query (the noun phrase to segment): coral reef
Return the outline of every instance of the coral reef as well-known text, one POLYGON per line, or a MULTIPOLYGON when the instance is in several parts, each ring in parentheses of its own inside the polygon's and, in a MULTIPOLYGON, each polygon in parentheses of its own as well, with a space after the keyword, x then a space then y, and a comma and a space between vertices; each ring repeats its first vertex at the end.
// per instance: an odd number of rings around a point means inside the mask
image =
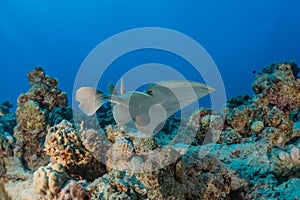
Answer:
POLYGON ((23 94, 20 95, 18 99, 18 106, 22 105, 24 103, 30 99, 39 103, 43 108, 47 108, 47 110, 51 110, 56 107, 65 106, 68 104, 66 93, 63 92, 57 88, 58 80, 54 78, 46 76, 44 71, 41 67, 37 67, 33 72, 28 73, 28 77, 27 77, 31 86, 27 93, 23 94))
POLYGON ((13 152, 14 138, 12 135, 13 129, 16 123, 15 115, 9 112, 11 111, 9 109, 13 106, 7 101, 6 101, 1 104, 0 105, 0 178, 5 175, 6 171, 6 165, 5 158, 11 157, 13 156, 13 152))
POLYGON ((0 177, 2 177, 6 172, 5 162, 4 159, 5 157, 9 157, 13 156, 13 151, 12 147, 13 147, 11 143, 9 143, 9 142, 5 136, 5 135, 0 132, 0 177))
POLYGON ((46 137, 45 144, 46 154, 52 158, 53 162, 61 164, 65 167, 67 173, 71 176, 75 178, 82 178, 88 180, 92 180, 96 177, 100 176, 106 172, 102 164, 89 153, 84 147, 78 133, 75 130, 70 122, 63 120, 58 124, 54 126, 49 128, 48 133, 46 137))
POLYGON ((59 196, 58 200, 72 200, 76 199, 81 200, 86 200, 90 199, 90 196, 87 190, 86 191, 87 183, 86 181, 79 181, 71 180, 67 182, 63 189, 59 192, 59 196))
MULTIPOLYGON (((199 110, 195 111, 189 119, 187 123, 187 128, 192 130, 196 132, 195 135, 195 139, 196 139, 195 143, 199 143, 201 144, 204 140, 204 139, 209 127, 210 127, 210 120, 211 122, 210 115, 216 116, 214 115, 218 114, 213 110, 212 109, 200 108, 199 110)), ((220 125, 219 123, 218 126, 223 126, 222 120, 220 125)))
POLYGON ((122 171, 113 171, 109 173, 108 173, 92 182, 88 187, 88 190, 91 194, 91 200, 96 200, 101 199, 105 200, 114 199, 126 199, 131 200, 146 199, 144 198, 147 192, 141 183, 133 176, 132 177, 126 176, 126 173, 122 171))
POLYGON ((298 95, 300 91, 300 81, 294 73, 298 68, 294 61, 289 63, 277 63, 273 64, 269 67, 263 69, 263 73, 257 75, 252 87, 256 94, 261 94, 260 101, 265 102, 267 106, 272 106, 276 105, 281 111, 288 112, 297 109, 300 105, 300 96, 298 95))
POLYGON ((31 88, 26 93, 22 94, 18 97, 18 106, 16 111, 17 125, 14 129, 14 136, 17 138, 16 147, 14 151, 15 155, 21 157, 24 162, 24 166, 29 169, 34 170, 49 163, 49 158, 44 151, 44 139, 47 133, 48 127, 58 122, 58 115, 63 116, 59 119, 61 120, 65 117, 72 117, 64 113, 70 113, 70 110, 66 109, 65 112, 58 112, 59 108, 67 106, 67 99, 66 94, 57 88, 58 81, 51 77, 46 76, 44 70, 39 67, 28 74, 28 78, 31 88))
POLYGON ((295 177, 299 177, 300 175, 300 142, 299 138, 296 142, 287 146, 283 149, 277 148, 272 149, 272 155, 274 171, 278 176, 287 176, 291 177, 291 176, 295 177))
POLYGON ((254 133, 259 134, 264 128, 264 122, 260 121, 254 121, 251 125, 250 129, 251 127, 251 129, 254 133))
POLYGON ((53 164, 49 163, 48 165, 44 167, 40 167, 37 171, 34 172, 34 179, 33 177, 35 191, 36 193, 41 195, 45 195, 51 198, 57 194, 61 189, 64 183, 68 178, 68 176, 64 170, 63 166, 59 164, 53 164))
MULTIPOLYGON (((200 148, 195 148, 182 157, 182 165, 179 169, 183 171, 183 177, 180 177, 184 184, 183 185, 187 188, 187 192, 184 199, 212 199, 229 198, 234 195, 236 199, 237 198, 242 199, 246 193, 246 189, 249 183, 244 179, 240 177, 238 173, 226 167, 219 161, 214 157, 208 154, 202 158, 198 155, 201 153, 200 148)), ((179 165, 175 166, 178 167, 179 165)))
POLYGON ((13 133, 13 128, 15 127, 16 123, 16 119, 15 114, 10 112, 10 108, 11 108, 14 106, 7 101, 4 101, 4 102, 0 104, 0 132, 2 133, 6 132, 10 134, 11 136, 13 133))
POLYGON ((251 131, 250 128, 254 113, 250 106, 244 105, 240 105, 240 106, 233 108, 229 110, 229 114, 226 117, 226 123, 235 130, 240 133, 243 137, 247 137, 251 135, 251 131))
POLYGON ((162 129, 151 135, 140 132, 130 123, 122 126, 116 125, 113 119, 110 104, 106 104, 98 110, 95 117, 89 117, 73 111, 67 104, 66 94, 57 88, 57 80, 47 76, 40 67, 27 74, 31 87, 26 93, 19 95, 16 115, 8 111, 12 106, 7 102, 0 104, 0 197, 13 200, 44 199, 64 200, 79 199, 179 199, 299 199, 300 172, 300 82, 297 74, 300 70, 294 62, 273 64, 263 69, 263 72, 257 75, 252 86, 255 95, 239 95, 228 100, 220 113, 206 107, 195 111, 188 118, 175 114, 166 120, 162 129))
POLYGON ((35 193, 33 183, 33 174, 30 170, 24 169, 23 164, 21 159, 15 156, 14 157, 10 157, 5 159, 7 170, 6 174, 4 175, 2 179, 5 183, 4 187, 5 191, 5 193, 0 196, 5 196, 6 194, 9 198, 7 199, 12 199, 12 200, 16 199, 21 200, 35 199, 39 199, 38 195, 36 194, 35 193))
MULTIPOLYGON (((223 112, 226 113, 225 126, 233 129, 239 133, 243 138, 252 136, 252 132, 258 134, 266 127, 270 127, 279 129, 279 132, 283 132, 280 137, 283 141, 285 143, 293 137, 291 132, 293 129, 293 123, 289 116, 291 112, 297 109, 300 105, 300 100, 299 95, 300 89, 300 81, 295 77, 294 72, 297 71, 297 65, 292 62, 290 63, 277 63, 263 69, 263 73, 257 75, 252 87, 256 94, 252 96, 246 95, 242 95, 229 99, 226 104, 223 112), (260 124, 261 130, 257 131, 253 129, 255 124, 253 123, 258 123, 258 120, 260 124)), ((280 141, 272 141, 278 139, 278 134, 270 137, 270 144, 282 145, 280 141)), ((264 132, 270 132, 269 128, 264 132)))
POLYGON ((82 143, 86 150, 88 150, 91 155, 99 161, 103 163, 107 162, 106 161, 106 158, 107 152, 112 145, 112 144, 107 138, 104 132, 105 131, 100 130, 98 131, 94 129, 88 129, 83 131, 82 130, 81 137, 82 143))

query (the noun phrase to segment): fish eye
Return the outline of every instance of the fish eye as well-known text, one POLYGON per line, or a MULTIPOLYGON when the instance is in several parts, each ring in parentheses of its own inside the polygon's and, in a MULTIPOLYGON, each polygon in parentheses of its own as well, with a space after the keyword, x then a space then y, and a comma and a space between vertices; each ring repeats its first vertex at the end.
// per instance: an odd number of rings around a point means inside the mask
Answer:
POLYGON ((147 93, 151 95, 153 94, 153 91, 152 90, 148 90, 147 93))

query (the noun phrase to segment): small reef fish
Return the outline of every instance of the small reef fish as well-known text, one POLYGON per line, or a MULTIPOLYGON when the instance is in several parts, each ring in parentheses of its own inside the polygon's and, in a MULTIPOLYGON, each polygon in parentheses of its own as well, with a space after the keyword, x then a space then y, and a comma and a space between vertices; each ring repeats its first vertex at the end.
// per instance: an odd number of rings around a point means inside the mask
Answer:
POLYGON ((134 121, 137 128, 141 131, 147 133, 152 133, 157 126, 173 114, 201 98, 214 91, 214 89, 204 84, 198 82, 183 80, 172 80, 153 83, 149 85, 145 92, 133 91, 126 92, 125 90, 123 81, 121 79, 121 94, 118 96, 115 88, 112 84, 107 85, 111 94, 106 94, 94 88, 88 87, 82 87, 76 91, 76 100, 80 103, 79 106, 84 113, 90 116, 94 114, 105 102, 109 101, 115 104, 112 109, 114 118, 117 123, 122 125, 132 120, 134 121))

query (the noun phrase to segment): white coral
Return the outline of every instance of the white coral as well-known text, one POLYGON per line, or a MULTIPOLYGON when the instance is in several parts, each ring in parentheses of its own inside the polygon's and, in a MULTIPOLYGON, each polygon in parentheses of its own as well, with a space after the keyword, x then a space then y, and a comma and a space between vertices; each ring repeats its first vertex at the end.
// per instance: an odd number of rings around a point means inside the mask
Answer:
POLYGON ((293 147, 290 152, 290 156, 291 158, 294 162, 299 160, 300 156, 300 151, 297 147, 293 147))
POLYGON ((68 179, 68 175, 66 174, 62 165, 60 164, 51 164, 51 163, 46 166, 41 167, 36 171, 34 173, 34 185, 35 191, 37 194, 46 195, 51 197, 58 193, 61 189, 64 182, 68 179))

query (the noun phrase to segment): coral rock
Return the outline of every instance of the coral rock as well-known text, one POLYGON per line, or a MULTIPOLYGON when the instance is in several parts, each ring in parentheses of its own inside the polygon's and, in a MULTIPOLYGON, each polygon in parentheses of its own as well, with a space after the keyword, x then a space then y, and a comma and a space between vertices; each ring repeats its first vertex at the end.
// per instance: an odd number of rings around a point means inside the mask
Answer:
POLYGON ((254 121, 251 125, 251 130, 255 133, 257 134, 261 132, 264 128, 264 123, 261 121, 254 121))
POLYGON ((106 161, 106 155, 108 150, 112 145, 112 143, 106 138, 105 134, 101 129, 98 131, 94 129, 87 129, 82 132, 81 137, 82 142, 85 148, 90 152, 92 156, 103 163, 107 162, 106 161))
POLYGON ((271 155, 272 153, 273 164, 275 173, 280 176, 299 176, 300 174, 299 172, 300 168, 300 140, 296 140, 298 141, 293 144, 291 144, 287 146, 283 149, 276 148, 272 150, 271 155))
POLYGON ((88 190, 91 194, 91 200, 95 200, 102 199, 106 200, 115 199, 122 199, 135 200, 146 199, 145 196, 147 191, 146 191, 144 187, 138 180, 135 176, 126 176, 126 173, 122 171, 112 171, 112 172, 103 176, 102 177, 95 180, 89 185, 88 190))
MULTIPOLYGON (((32 87, 25 93, 18 96, 18 106, 16 113, 18 125, 14 129, 14 135, 16 138, 16 147, 14 151, 16 156, 18 156, 23 159, 25 167, 31 170, 36 170, 38 167, 46 165, 49 161, 49 156, 46 155, 44 151, 44 142, 48 127, 52 126, 54 123, 58 123, 68 111, 67 109, 63 111, 57 112, 57 107, 67 106, 67 99, 66 94, 57 88, 58 81, 56 79, 46 76, 44 70, 39 67, 32 72, 28 73, 28 79, 32 87), (61 117, 57 116, 61 114, 61 117)), ((68 118, 70 118, 69 114, 68 118)))
MULTIPOLYGON (((183 173, 183 177, 180 179, 184 180, 187 190, 185 197, 187 199, 218 199, 227 197, 230 198, 231 193, 235 193, 235 191, 242 192, 246 188, 248 184, 246 180, 241 178, 238 173, 226 167, 213 156, 211 155, 207 155, 201 158, 199 155, 201 154, 201 148, 194 148, 185 155, 183 157, 181 165, 183 173)), ((238 196, 238 193, 234 194, 238 196)))
POLYGON ((290 111, 297 109, 300 105, 300 95, 299 97, 300 89, 300 80, 296 78, 294 73, 298 67, 296 64, 291 62, 292 63, 282 63, 274 64, 269 67, 265 68, 264 69, 262 74, 257 75, 256 79, 252 86, 252 87, 256 94, 262 94, 266 101, 267 105, 271 105, 272 106, 276 105, 279 109, 285 112, 290 111))
POLYGON ((64 182, 68 179, 68 175, 66 174, 62 165, 58 164, 51 164, 51 163, 44 167, 40 167, 34 174, 34 180, 35 192, 38 194, 43 195, 47 195, 48 197, 52 197, 56 195, 61 189, 64 182))
POLYGON ((66 168, 67 173, 73 177, 79 178, 83 178, 88 180, 92 180, 105 173, 104 166, 85 149, 80 139, 79 135, 75 130, 70 122, 64 120, 60 123, 50 128, 46 137, 45 146, 47 155, 51 156, 54 162, 61 164, 66 168))
POLYGON ((36 101, 41 105, 45 106, 49 109, 51 110, 55 107, 64 106, 68 104, 66 94, 57 88, 57 83, 59 82, 55 79, 51 77, 46 76, 44 71, 40 66, 33 71, 29 73, 28 74, 28 79, 32 87, 31 88, 25 95, 24 97, 20 96, 19 99, 19 104, 18 105, 22 104, 22 100, 27 98, 36 101))
POLYGON ((131 157, 134 153, 134 147, 132 143, 132 142, 127 139, 123 138, 120 138, 113 144, 112 149, 112 155, 115 159, 120 160, 126 160, 131 157))
POLYGON ((38 133, 44 130, 46 126, 47 122, 47 114, 45 110, 39 107, 38 103, 32 100, 29 100, 21 106, 18 107, 16 112, 18 124, 19 127, 27 132, 29 132, 33 135, 38 133))
MULTIPOLYGON (((216 115, 217 113, 211 109, 200 108, 200 109, 194 112, 188 120, 187 124, 187 128, 194 131, 195 133, 195 138, 201 143, 203 142, 206 134, 211 123, 211 115, 216 116, 216 115)), ((221 118, 217 117, 216 117, 217 121, 215 124, 219 127, 223 126, 221 118)))
POLYGON ((71 180, 66 183, 65 184, 65 185, 61 190, 58 195, 58 200, 76 200, 74 199, 82 200, 86 200, 90 199, 89 193, 88 193, 86 189, 87 185, 87 182, 83 181, 79 181, 71 180))
POLYGON ((238 132, 244 137, 251 135, 250 132, 250 126, 254 113, 252 109, 248 106, 242 105, 235 108, 229 110, 229 114, 230 115, 226 116, 226 121, 229 125, 231 127, 238 132))

